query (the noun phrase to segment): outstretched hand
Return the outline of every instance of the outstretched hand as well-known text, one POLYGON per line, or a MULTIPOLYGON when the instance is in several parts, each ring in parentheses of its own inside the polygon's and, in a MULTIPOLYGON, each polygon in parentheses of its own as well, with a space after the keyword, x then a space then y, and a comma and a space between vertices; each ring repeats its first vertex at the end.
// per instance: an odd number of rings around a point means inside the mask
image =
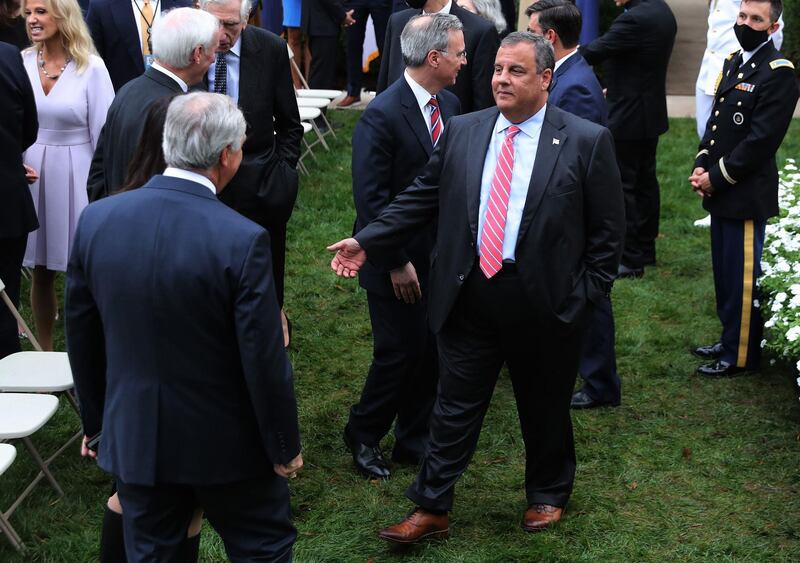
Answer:
POLYGON ((356 276, 361 267, 366 261, 366 253, 361 247, 357 240, 353 238, 349 238, 338 242, 328 247, 327 250, 336 253, 331 261, 331 268, 338 276, 343 277, 352 278, 356 276))

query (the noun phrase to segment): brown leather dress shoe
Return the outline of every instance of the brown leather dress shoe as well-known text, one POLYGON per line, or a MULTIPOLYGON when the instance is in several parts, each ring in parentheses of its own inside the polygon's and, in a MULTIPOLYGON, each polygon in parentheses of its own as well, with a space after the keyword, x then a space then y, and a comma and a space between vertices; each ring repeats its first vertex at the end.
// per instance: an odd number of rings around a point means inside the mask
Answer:
POLYGON ((357 103, 361 101, 361 96, 355 96, 347 95, 341 100, 337 103, 337 107, 348 107, 357 103))
POLYGON ((534 532, 540 531, 546 529, 552 524, 560 520, 563 510, 561 507, 557 507, 545 504, 533 504, 525 512, 521 526, 525 531, 534 532))
POLYGON ((379 531, 379 538, 385 541, 402 544, 411 544, 423 539, 445 539, 449 537, 449 523, 448 514, 435 514, 418 507, 399 523, 379 531))

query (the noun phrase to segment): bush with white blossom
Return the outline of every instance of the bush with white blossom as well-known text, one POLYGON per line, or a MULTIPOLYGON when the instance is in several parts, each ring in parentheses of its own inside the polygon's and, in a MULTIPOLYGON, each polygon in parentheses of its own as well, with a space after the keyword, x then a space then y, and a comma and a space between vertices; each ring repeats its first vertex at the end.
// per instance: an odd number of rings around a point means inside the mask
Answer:
POLYGON ((793 362, 800 373, 800 171, 793 159, 788 159, 780 172, 779 193, 780 216, 770 221, 766 228, 762 266, 763 274, 760 280, 761 294, 764 301, 761 308, 765 322, 766 338, 761 345, 783 359, 793 362))

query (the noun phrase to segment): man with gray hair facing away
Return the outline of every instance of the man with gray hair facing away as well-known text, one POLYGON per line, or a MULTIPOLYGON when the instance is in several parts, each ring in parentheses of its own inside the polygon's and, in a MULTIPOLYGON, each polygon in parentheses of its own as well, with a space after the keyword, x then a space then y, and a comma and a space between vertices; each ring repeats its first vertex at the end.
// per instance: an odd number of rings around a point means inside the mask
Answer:
POLYGON ((220 26, 217 19, 209 14, 192 8, 179 8, 166 13, 154 23, 152 31, 152 42, 155 59, 144 74, 132 80, 120 89, 111 105, 94 154, 87 183, 88 198, 91 202, 115 192, 121 187, 128 172, 128 165, 138 143, 149 107, 157 99, 187 92, 189 88, 201 82, 215 56, 219 43, 220 26))
MULTIPOLYGON (((358 471, 370 478, 387 478, 391 475, 378 445, 395 420, 395 442, 392 458, 395 463, 418 464, 424 452, 428 434, 428 421, 436 392, 438 360, 434 338, 427 325, 427 290, 429 263, 436 236, 435 224, 422 229, 412 241, 388 255, 379 263, 365 265, 359 276, 359 283, 367 292, 374 346, 372 362, 359 403, 352 406, 344 437, 358 471)), ((406 68, 402 77, 381 93, 369 104, 355 128, 352 141, 352 164, 353 192, 357 216, 354 228, 356 232, 373 220, 423 169, 450 118, 460 113, 460 104, 456 95, 443 88, 453 84, 464 61, 461 55, 464 49, 463 26, 457 17, 449 14, 414 16, 403 29, 400 41, 406 68)))
POLYGON ((195 507, 202 507, 210 524, 220 534, 231 561, 289 561, 296 532, 290 520, 288 481, 302 466, 292 370, 283 346, 279 314, 272 277, 268 232, 218 201, 217 194, 225 188, 241 162, 246 123, 231 99, 217 94, 195 93, 173 99, 166 116, 163 147, 167 170, 141 187, 89 205, 80 217, 67 274, 65 311, 67 344, 86 437, 102 435, 96 457, 101 468, 115 475, 123 514, 126 553, 129 563, 177 561, 195 507), (172 334, 162 338, 165 325, 172 334))

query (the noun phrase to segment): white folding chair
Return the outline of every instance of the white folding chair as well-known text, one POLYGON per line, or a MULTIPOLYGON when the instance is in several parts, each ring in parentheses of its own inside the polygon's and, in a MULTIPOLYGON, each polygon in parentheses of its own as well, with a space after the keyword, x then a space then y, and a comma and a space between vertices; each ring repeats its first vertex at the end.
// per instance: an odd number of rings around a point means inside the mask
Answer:
POLYGON ((317 138, 317 140, 309 144, 313 146, 320 142, 324 148, 329 151, 330 150, 324 138, 324 136, 317 125, 314 120, 322 115, 321 110, 317 108, 303 107, 298 107, 299 113, 301 121, 306 122, 310 124, 317 138))
MULTIPOLYGON (((25 550, 25 547, 20 537, 9 522, 10 515, 0 509, 0 532, 6 535, 13 547, 19 551, 25 550)), ((13 462, 16 456, 16 449, 12 444, 0 443, 0 477, 8 469, 13 462)))
POLYGON ((306 175, 310 175, 308 169, 303 160, 309 155, 315 160, 317 160, 317 158, 308 142, 305 138, 305 135, 313 130, 312 124, 304 121, 301 123, 303 127, 303 142, 305 149, 301 155, 298 161, 298 169, 306 175))
POLYGON ((332 89, 311 89, 308 84, 298 66, 294 60, 294 55, 292 50, 287 44, 288 55, 291 67, 298 76, 304 88, 296 89, 297 96, 300 97, 306 96, 327 98, 331 100, 343 94, 343 91, 332 89))
POLYGON ((322 134, 325 135, 331 134, 335 139, 336 135, 335 132, 330 122, 326 116, 324 111, 328 106, 330 102, 327 98, 309 97, 298 97, 296 100, 299 108, 308 107, 315 108, 320 110, 320 117, 324 122, 327 128, 322 134))

